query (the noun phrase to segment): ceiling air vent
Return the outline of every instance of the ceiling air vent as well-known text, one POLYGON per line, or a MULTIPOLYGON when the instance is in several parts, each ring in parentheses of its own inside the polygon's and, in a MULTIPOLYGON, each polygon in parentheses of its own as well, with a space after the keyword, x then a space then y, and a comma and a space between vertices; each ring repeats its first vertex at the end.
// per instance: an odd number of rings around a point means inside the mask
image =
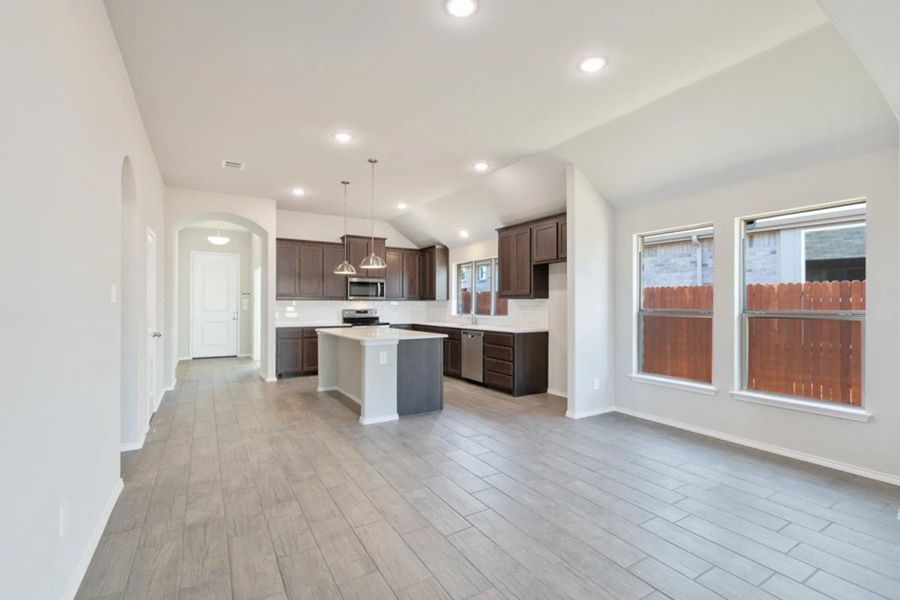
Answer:
POLYGON ((225 168, 242 170, 245 168, 245 164, 243 162, 226 159, 222 161, 222 167, 225 168))

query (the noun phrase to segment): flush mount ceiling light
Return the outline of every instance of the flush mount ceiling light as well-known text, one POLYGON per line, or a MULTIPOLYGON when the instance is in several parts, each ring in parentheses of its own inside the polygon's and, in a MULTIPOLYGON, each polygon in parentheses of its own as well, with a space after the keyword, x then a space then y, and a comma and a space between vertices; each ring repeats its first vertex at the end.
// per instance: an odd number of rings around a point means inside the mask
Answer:
POLYGON ((583 60, 579 63, 578 68, 582 73, 594 73, 600 71, 607 65, 608 61, 605 57, 599 56, 593 56, 583 60))
POLYGON ((348 143, 353 140, 353 135, 346 131, 339 131, 333 134, 333 138, 338 142, 344 144, 348 143))
MULTIPOLYGON (((356 275, 356 270, 348 259, 348 247, 346 243, 344 245, 344 260, 334 269, 333 273, 339 275, 356 275)), ((348 201, 348 188, 350 181, 340 181, 344 188, 344 237, 345 241, 348 231, 347 225, 348 201)))
POLYGON ((465 230, 460 230, 459 232, 459 236, 464 239, 468 238, 469 237, 469 233, 465 230))
POLYGON ((403 210, 407 208, 407 204, 402 202, 401 202, 396 205, 396 206, 398 209, 403 210))
POLYGON ((370 254, 363 259, 360 264, 360 268, 370 270, 374 270, 385 269, 387 265, 384 259, 375 253, 374 234, 374 217, 375 195, 375 167, 378 161, 375 159, 367 159, 371 166, 371 212, 370 216, 371 230, 370 254))
POLYGON ((296 187, 291 190, 294 197, 301 197, 305 195, 305 190, 300 187, 296 187))
POLYGON ((487 162, 483 161, 477 161, 473 166, 474 169, 479 172, 484 172, 488 170, 489 166, 487 162))
POLYGON ((216 235, 211 235, 207 237, 208 241, 212 244, 218 246, 222 246, 228 244, 230 240, 230 238, 226 236, 222 236, 220 231, 217 230, 216 235))
POLYGON ((477 11, 478 5, 476 0, 446 0, 444 3, 444 7, 447 13, 458 18, 465 18, 471 16, 477 11))

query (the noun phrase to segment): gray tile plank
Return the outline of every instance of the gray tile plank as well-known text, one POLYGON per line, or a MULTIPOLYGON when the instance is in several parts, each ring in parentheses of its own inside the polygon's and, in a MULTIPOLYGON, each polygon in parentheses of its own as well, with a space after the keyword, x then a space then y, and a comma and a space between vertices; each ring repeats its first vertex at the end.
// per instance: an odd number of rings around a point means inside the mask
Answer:
POLYGON ((255 531, 231 537, 229 541, 233 593, 235 600, 250 600, 282 593, 284 589, 276 557, 267 531, 255 531))
POLYGON ((488 581, 449 543, 445 537, 432 527, 425 527, 420 529, 406 533, 402 536, 406 542, 436 579, 450 595, 455 600, 463 600, 481 592, 487 591, 490 587, 488 581))
POLYGON ((355 529, 356 533, 368 553, 393 591, 397 591, 415 583, 428 579, 430 574, 423 564, 395 530, 384 520, 355 529))
POLYGON ((632 566, 629 570, 643 580, 674 600, 719 600, 721 596, 650 557, 649 557, 632 566))
POLYGON ((305 550, 277 557, 278 563, 287 596, 291 600, 340 600, 341 596, 324 559, 317 547, 313 547, 305 550))

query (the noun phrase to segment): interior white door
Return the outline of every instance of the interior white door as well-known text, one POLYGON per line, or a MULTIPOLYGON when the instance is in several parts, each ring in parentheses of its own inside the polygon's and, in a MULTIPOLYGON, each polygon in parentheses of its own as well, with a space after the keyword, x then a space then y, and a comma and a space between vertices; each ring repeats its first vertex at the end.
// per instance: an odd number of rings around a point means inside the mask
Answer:
POLYGON ((238 297, 240 270, 240 260, 239 255, 197 252, 192 252, 191 339, 192 354, 193 358, 228 356, 236 356, 238 348, 238 297))
POLYGON ((157 293, 157 241, 155 233, 149 227, 147 231, 146 274, 146 291, 147 295, 146 326, 147 353, 146 360, 147 372, 146 376, 147 386, 146 394, 148 415, 152 415, 156 408, 157 390, 157 359, 158 339, 162 336, 157 327, 156 297, 157 293))

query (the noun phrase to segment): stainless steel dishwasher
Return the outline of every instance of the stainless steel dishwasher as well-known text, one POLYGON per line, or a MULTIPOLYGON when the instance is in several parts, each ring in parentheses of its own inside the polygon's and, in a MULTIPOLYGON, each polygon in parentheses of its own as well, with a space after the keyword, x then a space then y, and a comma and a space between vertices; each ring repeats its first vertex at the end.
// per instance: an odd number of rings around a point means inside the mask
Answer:
POLYGON ((479 331, 462 330, 462 365, 461 374, 463 378, 483 383, 483 332, 479 331))

